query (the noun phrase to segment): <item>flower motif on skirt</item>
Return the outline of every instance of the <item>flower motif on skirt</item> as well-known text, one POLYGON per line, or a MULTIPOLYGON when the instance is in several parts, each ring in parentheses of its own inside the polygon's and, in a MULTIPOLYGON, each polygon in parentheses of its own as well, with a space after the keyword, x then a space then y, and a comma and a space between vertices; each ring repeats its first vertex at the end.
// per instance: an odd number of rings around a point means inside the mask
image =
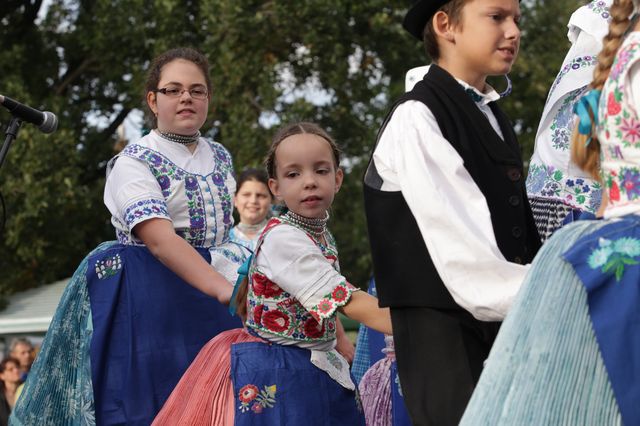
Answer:
POLYGON ((256 414, 261 414, 265 408, 273 408, 276 402, 275 396, 277 388, 276 384, 269 386, 264 386, 261 392, 258 387, 252 384, 247 384, 241 388, 238 394, 238 398, 240 401, 239 409, 241 413, 246 413, 250 411, 256 414))

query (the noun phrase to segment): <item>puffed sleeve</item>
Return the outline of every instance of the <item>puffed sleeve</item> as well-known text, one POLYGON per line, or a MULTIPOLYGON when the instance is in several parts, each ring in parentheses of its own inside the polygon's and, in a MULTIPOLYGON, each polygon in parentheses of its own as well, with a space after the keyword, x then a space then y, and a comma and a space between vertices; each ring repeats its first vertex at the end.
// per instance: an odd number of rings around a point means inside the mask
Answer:
POLYGON ((142 161, 125 156, 119 156, 107 177, 104 194, 104 201, 111 214, 127 227, 130 232, 139 223, 152 218, 161 218, 171 220, 160 185, 146 165, 142 161))
POLYGON ((267 234, 260 249, 257 260, 258 265, 267 277, 285 291, 290 294, 303 305, 308 312, 318 320, 325 319, 333 315, 337 308, 346 304, 357 289, 346 281, 345 277, 340 274, 325 257, 318 246, 302 231, 292 226, 284 224, 276 227, 267 234))

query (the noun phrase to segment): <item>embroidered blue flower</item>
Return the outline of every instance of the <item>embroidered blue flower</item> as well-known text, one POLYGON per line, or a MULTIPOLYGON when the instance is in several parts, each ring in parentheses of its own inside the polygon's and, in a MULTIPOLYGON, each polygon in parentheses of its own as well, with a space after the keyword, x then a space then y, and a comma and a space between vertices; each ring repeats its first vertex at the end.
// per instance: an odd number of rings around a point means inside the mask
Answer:
POLYGON ((599 239, 599 247, 592 252, 588 259, 588 265, 593 269, 600 269, 604 273, 614 272, 617 281, 620 281, 624 273, 626 267, 640 264, 640 263, 635 257, 640 256, 640 240, 632 237, 623 237, 613 241, 602 238, 599 239))

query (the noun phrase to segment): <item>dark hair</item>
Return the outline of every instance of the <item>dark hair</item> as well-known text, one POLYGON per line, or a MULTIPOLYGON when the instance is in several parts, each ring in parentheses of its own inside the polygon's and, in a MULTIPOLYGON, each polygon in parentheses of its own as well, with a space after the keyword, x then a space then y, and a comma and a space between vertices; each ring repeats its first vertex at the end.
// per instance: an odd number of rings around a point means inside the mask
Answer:
POLYGON ((276 178, 276 151, 280 143, 285 139, 291 136, 302 134, 312 134, 320 137, 326 140, 330 145, 334 158, 335 165, 337 169, 340 164, 340 156, 341 152, 337 145, 330 135, 317 124, 309 122, 296 122, 282 127, 274 136, 269 150, 265 159, 265 165, 269 178, 276 178))
MULTIPOLYGON (((145 99, 148 93, 157 89, 160 80, 163 67, 174 60, 182 59, 193 63, 200 68, 204 76, 208 92, 211 92, 212 85, 209 73, 209 64, 207 58, 201 53, 194 49, 187 47, 180 47, 166 51, 155 58, 149 67, 145 84, 144 95, 145 99)), ((157 125, 155 116, 151 113, 150 118, 154 127, 157 125)))
MULTIPOLYGON (((268 178, 267 173, 263 170, 252 168, 245 168, 240 174, 237 180, 236 191, 237 195, 242 186, 245 182, 252 181, 256 181, 264 184, 268 189, 268 178)), ((269 193, 271 195, 270 190, 269 193)))
MULTIPOLYGON (((19 370, 20 366, 20 362, 16 359, 12 357, 8 357, 3 359, 0 363, 0 374, 4 372, 8 363, 14 363, 19 370)), ((5 388, 4 382, 3 380, 0 380, 0 391, 4 391, 4 386, 5 388)))
MULTIPOLYGON (((265 165, 270 178, 276 178, 276 152, 277 148, 282 141, 291 136, 302 134, 310 134, 318 136, 326 140, 330 146, 334 157, 335 167, 338 168, 340 163, 340 156, 341 152, 335 142, 326 131, 325 131, 317 124, 309 122, 297 122, 282 127, 274 136, 268 153, 265 160, 265 165)), ((248 276, 239 285, 235 300, 237 314, 244 319, 247 315, 246 301, 248 293, 248 276)))
MULTIPOLYGON (((630 19, 634 9, 633 0, 615 0, 610 8, 611 21, 609 25, 609 31, 603 40, 603 47, 598 56, 598 62, 594 71, 594 78, 589 88, 601 91, 608 77, 617 52, 623 41, 626 33, 634 22, 630 19)), ((571 146, 571 158, 578 166, 597 180, 601 180, 599 171, 600 165, 600 144, 597 138, 597 131, 594 122, 590 135, 581 134, 576 127, 573 132, 571 146), (587 147, 586 141, 591 136, 591 140, 587 147)), ((590 112, 593 123, 593 114, 590 112)))
MULTIPOLYGON (((436 34, 435 33, 433 25, 433 16, 428 19, 423 32, 423 40, 426 53, 433 61, 437 61, 440 56, 440 51, 436 34)), ((465 4, 471 0, 452 0, 439 8, 436 12, 441 11, 447 14, 452 25, 460 25, 462 10, 465 4)))

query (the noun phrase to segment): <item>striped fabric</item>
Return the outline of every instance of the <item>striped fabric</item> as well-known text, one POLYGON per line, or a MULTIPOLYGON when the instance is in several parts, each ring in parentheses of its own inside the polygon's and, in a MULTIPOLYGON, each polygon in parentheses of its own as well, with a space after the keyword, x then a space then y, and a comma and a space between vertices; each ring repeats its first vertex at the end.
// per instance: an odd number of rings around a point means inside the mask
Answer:
POLYGON ((560 200, 533 196, 529 195, 529 200, 536 225, 542 242, 544 243, 555 231, 561 227, 566 216, 571 212, 572 208, 564 203, 560 200))
POLYGON ((593 330, 588 311, 586 290, 570 265, 560 256, 581 237, 594 231, 608 223, 603 221, 578 221, 561 229, 544 245, 536 258, 519 294, 498 335, 482 375, 461 422, 462 426, 500 425, 622 425, 621 417, 593 330))

